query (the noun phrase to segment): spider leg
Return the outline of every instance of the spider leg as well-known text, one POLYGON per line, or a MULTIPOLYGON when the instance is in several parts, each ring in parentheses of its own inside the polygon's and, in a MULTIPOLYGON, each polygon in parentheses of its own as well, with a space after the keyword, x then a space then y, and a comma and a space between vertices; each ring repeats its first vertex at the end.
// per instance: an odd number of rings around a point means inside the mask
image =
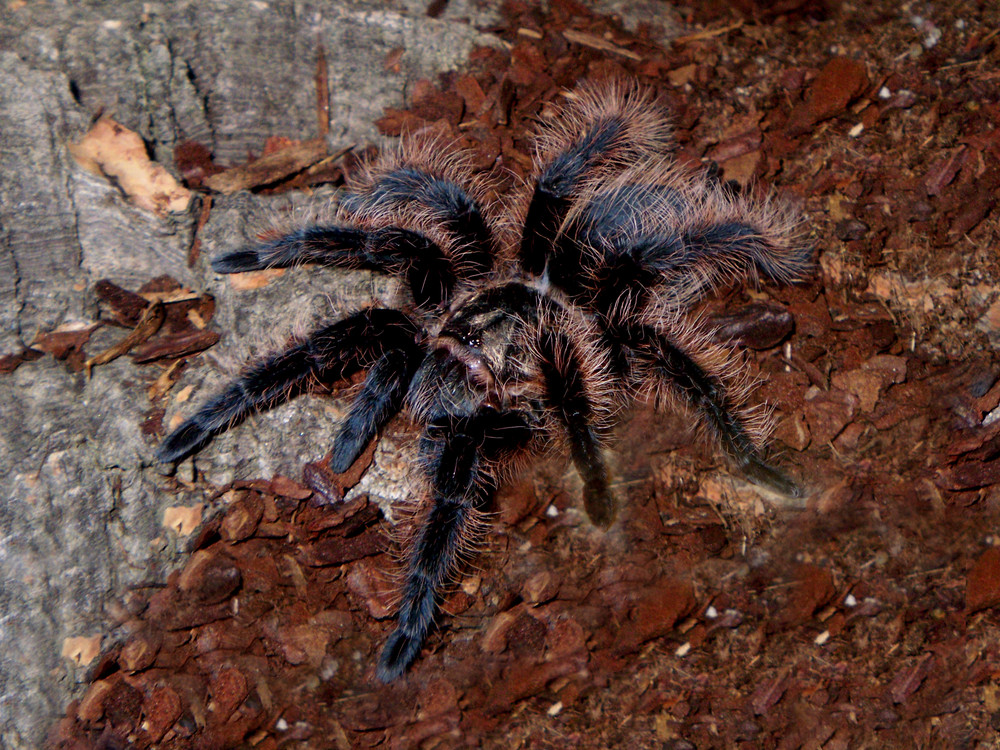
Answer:
POLYGON ((341 200, 341 206, 349 212, 361 213, 365 211, 398 209, 415 204, 427 210, 434 221, 439 223, 456 238, 456 254, 471 276, 483 276, 493 267, 493 238, 489 226, 478 202, 462 187, 452 180, 436 176, 417 167, 402 165, 397 168, 379 175, 366 191, 346 194, 341 200))
POLYGON ((573 207, 568 225, 556 240, 555 257, 562 261, 550 264, 550 278, 561 290, 621 322, 643 309, 650 298, 668 293, 674 299, 693 299, 707 287, 737 279, 766 277, 785 284, 803 278, 810 265, 811 250, 798 243, 794 219, 780 204, 727 194, 722 188, 704 183, 691 183, 682 189, 670 167, 655 166, 628 171, 617 186, 599 191, 573 207), (666 180, 668 184, 646 183, 642 180, 666 180))
MULTIPOLYGON (((670 130, 664 110, 650 94, 623 81, 611 79, 582 85, 568 95, 560 120, 551 120, 540 128, 536 161, 537 178, 525 217, 519 257, 524 271, 539 276, 558 255, 554 242, 581 188, 603 173, 613 174, 624 167, 667 153, 671 143, 670 130)), ((566 262, 572 266, 572 257, 566 262)))
POLYGON ((216 272, 225 274, 313 263, 345 268, 361 268, 406 277, 418 306, 429 307, 439 305, 450 297, 458 278, 455 262, 448 257, 439 245, 418 232, 392 227, 373 229, 337 226, 317 226, 302 229, 264 244, 221 255, 212 260, 212 267, 216 272))
POLYGON ((400 676, 416 657, 433 623, 439 592, 453 568, 459 554, 479 524, 483 509, 495 489, 497 464, 509 458, 530 441, 531 431, 527 418, 516 412, 501 412, 484 406, 469 417, 440 417, 428 425, 421 441, 421 454, 426 463, 431 485, 432 508, 415 537, 408 564, 396 629, 387 640, 377 666, 377 677, 385 683, 400 676))
POLYGON ((729 457, 744 476, 753 483, 766 487, 790 497, 800 497, 803 491, 779 470, 769 465, 753 440, 745 421, 729 407, 725 388, 719 380, 700 366, 685 351, 649 325, 634 325, 619 328, 608 334, 618 346, 625 346, 638 360, 651 367, 660 380, 668 384, 692 406, 710 428, 729 457))
POLYGON ((571 206, 575 191, 590 173, 620 141, 626 126, 619 116, 598 119, 583 135, 550 161, 539 174, 524 221, 520 257, 523 268, 529 273, 540 276, 550 258, 558 232, 571 206))
MULTIPOLYGON (((371 399, 371 392, 379 383, 399 380, 403 368, 416 366, 418 328, 407 316, 396 310, 371 308, 315 331, 302 341, 261 361, 210 400, 166 438, 157 450, 157 461, 174 463, 204 446, 212 437, 244 419, 251 413, 272 407, 302 392, 311 378, 331 382, 347 377, 359 370, 371 367, 377 374, 370 375, 361 391, 367 404, 371 399), (400 359, 409 361, 403 367, 399 363, 400 359), (403 353, 390 358, 393 352, 403 353)), ((376 404, 374 421, 384 424, 385 414, 394 405, 398 412, 403 396, 393 401, 397 388, 390 388, 389 401, 376 404)), ((345 429, 362 436, 372 429, 351 409, 345 429)))
POLYGON ((586 510, 592 522, 603 528, 609 528, 616 514, 615 500, 608 483, 608 472, 602 454, 600 440, 595 427, 595 412, 575 348, 564 334, 545 330, 538 340, 539 362, 544 381, 547 405, 555 411, 568 436, 571 456, 584 484, 584 501, 586 510))
POLYGON ((688 228, 681 237, 685 252, 683 257, 678 259, 676 267, 690 273, 702 286, 715 283, 718 279, 749 275, 754 278, 764 276, 780 283, 789 283, 803 278, 810 265, 811 248, 790 242, 791 227, 779 226, 780 220, 762 217, 757 220, 721 219, 688 228))

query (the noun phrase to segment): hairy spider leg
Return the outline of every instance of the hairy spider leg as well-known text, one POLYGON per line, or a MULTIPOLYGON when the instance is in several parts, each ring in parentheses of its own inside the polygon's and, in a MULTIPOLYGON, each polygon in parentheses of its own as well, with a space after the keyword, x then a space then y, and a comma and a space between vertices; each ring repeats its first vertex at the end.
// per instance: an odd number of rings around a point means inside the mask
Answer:
POLYGON ((703 285, 710 285, 720 279, 746 276, 751 272, 780 283, 790 283, 802 279, 810 264, 812 248, 778 244, 783 237, 777 237, 760 224, 734 220, 724 220, 685 230, 682 239, 686 249, 684 259, 676 265, 675 273, 690 274, 703 285))
POLYGON ((615 328, 608 333, 618 346, 624 347, 641 362, 651 366, 660 379, 682 395, 711 429, 724 450, 742 474, 750 481, 790 497, 801 497, 802 491, 793 481, 767 463, 752 439, 745 423, 729 407, 724 386, 693 360, 690 356, 661 333, 647 325, 629 325, 615 328))
POLYGON ((719 280, 758 275, 785 283, 801 278, 809 266, 811 250, 788 242, 793 229, 780 217, 771 216, 765 208, 749 204, 745 207, 752 217, 749 221, 723 218, 734 209, 716 187, 694 199, 667 185, 626 184, 598 193, 578 210, 566 230, 556 240, 557 248, 550 266, 550 280, 566 292, 599 313, 623 320, 644 309, 657 287, 687 299, 719 280), (675 222, 650 221, 647 216, 675 216, 675 222))
POLYGON ((414 166, 406 166, 379 175, 367 190, 345 194, 340 201, 341 207, 352 213, 362 213, 366 211, 404 208, 411 204, 416 204, 430 210, 432 220, 440 223, 456 239, 455 256, 467 270, 466 275, 470 277, 482 277, 492 271, 495 251, 492 234, 478 202, 463 188, 451 180, 440 178, 414 166))
POLYGON ((568 436, 571 456, 584 485, 583 493, 585 508, 591 521, 603 528, 608 528, 614 520, 616 513, 615 501, 608 482, 608 473, 601 450, 601 441, 594 424, 595 416, 594 409, 580 365, 576 348, 564 334, 550 330, 541 332, 538 343, 539 363, 544 381, 546 404, 555 411, 568 436))
MULTIPOLYGON (((644 213, 663 210, 664 205, 677 205, 682 199, 677 191, 666 186, 637 184, 625 184, 613 190, 598 193, 583 205, 569 223, 554 239, 555 244, 549 261, 548 272, 550 281, 573 298, 587 302, 597 302, 593 291, 619 296, 618 287, 614 282, 616 277, 622 278, 622 288, 646 289, 662 276, 664 265, 670 254, 662 239, 641 231, 644 213)), ((594 309, 599 309, 617 301, 613 298, 594 309)))
POLYGON ((442 416, 429 422, 420 443, 420 452, 429 478, 433 506, 416 535, 408 564, 396 628, 386 642, 377 665, 377 677, 386 683, 399 677, 415 659, 433 623, 441 588, 447 580, 463 547, 475 533, 479 518, 496 487, 496 465, 509 459, 531 440, 532 430, 526 417, 518 412, 501 412, 489 407, 484 407, 467 417, 442 416))
POLYGON ((621 117, 613 116, 599 119, 579 138, 549 162, 539 173, 524 221, 520 257, 521 264, 525 271, 534 275, 542 275, 556 247, 554 242, 570 208, 576 191, 596 167, 608 159, 611 154, 622 148, 626 127, 621 117))
MULTIPOLYGON (((382 382, 392 382, 406 377, 404 373, 419 357, 412 353, 418 340, 418 328, 405 314, 397 310, 370 308, 313 332, 304 340, 259 362, 204 405, 165 439, 158 449, 157 460, 161 462, 175 462, 200 449, 215 435, 225 431, 254 412, 270 408, 302 392, 312 378, 326 383, 341 380, 362 369, 371 368, 377 373, 369 377, 362 389, 364 406, 371 402, 370 393, 382 382)), ((348 440, 356 440, 371 431, 371 422, 380 426, 401 408, 405 389, 401 395, 396 387, 388 399, 376 403, 374 414, 363 418, 352 410, 343 429, 349 431, 348 440)))
POLYGON ((458 280, 460 270, 439 245, 418 232, 392 227, 370 229, 336 226, 319 226, 302 229, 267 243, 221 255, 212 260, 214 271, 225 274, 310 263, 319 263, 333 267, 366 269, 406 278, 417 306, 424 308, 436 307, 448 301, 458 280))
POLYGON ((668 117, 651 93, 624 80, 611 78, 604 81, 580 84, 568 97, 559 117, 544 123, 537 133, 536 182, 525 217, 520 254, 521 266, 529 273, 541 276, 556 249, 554 241, 581 188, 605 172, 612 175, 635 164, 663 157, 672 146, 668 117))

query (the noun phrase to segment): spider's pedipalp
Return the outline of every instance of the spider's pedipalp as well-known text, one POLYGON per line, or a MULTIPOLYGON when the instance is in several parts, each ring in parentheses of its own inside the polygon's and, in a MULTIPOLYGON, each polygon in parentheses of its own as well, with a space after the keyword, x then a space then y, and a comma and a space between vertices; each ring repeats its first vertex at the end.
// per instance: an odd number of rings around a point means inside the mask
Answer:
POLYGON ((259 362, 234 381, 222 392, 210 400, 163 441, 156 454, 159 462, 176 462, 201 448, 215 435, 240 422, 252 413, 270 408, 303 391, 312 378, 322 382, 334 382, 373 365, 389 350, 409 350, 417 339, 417 327, 404 313, 394 310, 372 308, 355 314, 343 320, 315 331, 302 341, 259 362))
POLYGON ((389 348, 369 370, 361 390, 353 400, 346 418, 340 427, 333 446, 329 467, 332 472, 339 473, 347 471, 371 440, 401 409, 412 377, 419 363, 422 351, 414 340, 406 349, 389 348))

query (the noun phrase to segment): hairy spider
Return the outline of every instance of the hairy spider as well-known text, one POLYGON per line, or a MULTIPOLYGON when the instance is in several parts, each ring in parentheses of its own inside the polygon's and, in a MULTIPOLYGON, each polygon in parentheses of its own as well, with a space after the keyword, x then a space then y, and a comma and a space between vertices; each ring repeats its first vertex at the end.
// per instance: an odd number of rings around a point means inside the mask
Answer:
POLYGON ((556 116, 539 127, 534 179, 504 207, 487 203, 487 183, 473 175, 463 154, 448 152, 439 141, 410 139, 354 176, 339 204, 336 224, 308 227, 269 242, 219 256, 211 265, 222 274, 310 263, 369 269, 405 279, 400 308, 367 308, 319 329, 253 365, 166 438, 157 452, 160 462, 177 462, 250 414, 301 393, 311 380, 330 382, 368 371, 332 446, 331 470, 343 473, 386 424, 405 407, 422 428, 418 451, 423 486, 413 492, 427 502, 408 554, 397 625, 378 659, 377 676, 385 682, 398 677, 414 661, 433 622, 441 591, 497 487, 521 461, 555 444, 566 447, 582 480, 585 510, 596 525, 608 528, 617 513, 603 450, 616 414, 639 398, 686 408, 748 480, 788 495, 799 495, 798 487, 765 460, 765 418, 747 403, 744 370, 732 353, 711 343, 703 325, 687 312, 693 300, 715 284, 764 278, 786 283, 801 279, 808 272, 810 252, 798 242, 791 212, 772 201, 737 194, 709 175, 682 170, 672 161, 670 131, 664 111, 649 92, 620 81, 579 85, 556 116))

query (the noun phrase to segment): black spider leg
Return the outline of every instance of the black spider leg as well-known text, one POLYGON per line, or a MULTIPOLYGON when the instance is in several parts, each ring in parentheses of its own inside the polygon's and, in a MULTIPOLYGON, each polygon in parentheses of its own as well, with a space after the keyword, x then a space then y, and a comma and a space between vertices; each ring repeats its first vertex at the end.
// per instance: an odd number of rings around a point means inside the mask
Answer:
POLYGON ((628 349, 640 360, 651 366, 663 381, 673 386, 696 410, 711 428, 725 451, 743 475, 752 482, 791 497, 801 497, 802 490, 781 472, 769 465, 751 439, 745 425, 728 407, 724 386, 703 370, 690 356, 649 325, 620 326, 609 332, 608 337, 616 346, 628 349))
POLYGON ((377 677, 385 683, 400 676, 415 659, 433 623, 441 587, 446 581, 464 544, 474 532, 477 519, 491 498, 495 487, 495 472, 490 469, 511 456, 526 445, 531 436, 531 428, 525 416, 516 412, 500 412, 484 406, 468 417, 442 416, 429 423, 421 442, 420 450, 429 474, 433 505, 414 541, 403 588, 397 626, 386 642, 377 665, 377 677))
POLYGON ((666 186, 638 184, 625 184, 594 196, 556 239, 552 257, 549 263, 549 280, 576 300, 591 304, 595 310, 606 310, 625 298, 634 306, 639 307, 649 288, 661 278, 677 251, 677 240, 641 231, 644 213, 678 209, 683 206, 683 198, 677 190, 666 186))
POLYGON ((785 284, 799 278, 809 269, 812 252, 808 247, 778 247, 773 244, 792 230, 762 210, 751 220, 717 218, 692 223, 691 217, 706 213, 706 204, 724 212, 727 198, 705 195, 695 199, 668 185, 624 184, 597 194, 584 205, 556 240, 556 247, 549 268, 549 280, 576 300, 601 314, 609 313, 624 322, 632 311, 642 310, 655 287, 678 290, 684 294, 696 294, 707 285, 746 275, 752 272, 785 284), (647 215, 677 217, 671 222, 648 222, 647 215))
POLYGON ((414 167, 402 167, 379 176, 369 191, 345 194, 339 204, 349 212, 359 212, 366 208, 398 208, 414 203, 428 208, 456 240, 455 255, 469 277, 483 277, 491 271, 495 254, 492 233, 477 201, 461 186, 450 180, 440 178, 414 167))
POLYGON ((303 341, 261 361, 209 401, 165 439, 158 449, 157 461, 175 462, 203 447, 213 436, 225 431, 251 414, 277 405, 302 392, 312 378, 326 383, 342 379, 362 369, 371 368, 358 399, 358 407, 352 407, 340 432, 347 445, 338 448, 341 464, 351 455, 356 456, 379 427, 401 408, 406 388, 398 385, 402 380, 407 384, 420 359, 417 327, 404 313, 394 310, 372 308, 315 331, 303 341))
POLYGON ((683 255, 671 266, 682 271, 701 266, 707 283, 709 277, 726 274, 726 268, 740 276, 751 268, 763 276, 782 283, 787 283, 801 276, 809 266, 812 250, 807 246, 796 248, 793 254, 777 253, 760 228, 744 221, 721 221, 686 231, 680 239, 684 249, 683 255))
POLYGON ((439 245, 418 232, 397 228, 364 229, 336 226, 317 226, 302 229, 267 243, 218 256, 211 262, 214 271, 225 274, 310 263, 317 263, 344 268, 363 268, 406 278, 417 306, 426 308, 440 305, 449 299, 458 279, 458 270, 439 245))
POLYGON ((595 414, 575 348, 567 337, 561 333, 546 331, 540 335, 538 343, 541 370, 544 379, 547 405, 555 410, 568 436, 571 456, 584 484, 584 501, 586 510, 592 522, 603 528, 610 527, 616 513, 615 501, 608 483, 608 472, 602 454, 599 438, 594 423, 595 414))
MULTIPOLYGON (((534 275, 541 275, 554 253, 554 241, 571 206, 574 193, 595 166, 599 164, 611 150, 620 144, 625 125, 620 117, 608 117, 596 121, 591 128, 564 151, 550 161, 539 174, 525 218, 519 258, 524 271, 534 275)), ((575 255, 571 255, 563 260, 566 265, 573 265, 575 255)), ((572 250, 571 246, 563 249, 572 250)))

